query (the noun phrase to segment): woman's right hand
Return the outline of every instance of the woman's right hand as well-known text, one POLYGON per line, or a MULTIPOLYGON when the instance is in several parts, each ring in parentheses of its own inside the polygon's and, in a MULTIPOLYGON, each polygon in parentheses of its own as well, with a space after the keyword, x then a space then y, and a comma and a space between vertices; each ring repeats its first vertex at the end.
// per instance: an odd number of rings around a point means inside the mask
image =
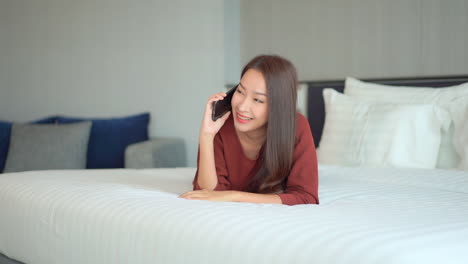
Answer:
POLYGON ((212 120, 212 115, 213 107, 212 105, 214 101, 222 100, 227 96, 226 93, 216 93, 210 97, 205 107, 205 110, 200 130, 200 136, 205 136, 214 137, 218 132, 224 124, 225 122, 228 118, 231 112, 230 111, 225 114, 220 118, 215 121, 212 120))

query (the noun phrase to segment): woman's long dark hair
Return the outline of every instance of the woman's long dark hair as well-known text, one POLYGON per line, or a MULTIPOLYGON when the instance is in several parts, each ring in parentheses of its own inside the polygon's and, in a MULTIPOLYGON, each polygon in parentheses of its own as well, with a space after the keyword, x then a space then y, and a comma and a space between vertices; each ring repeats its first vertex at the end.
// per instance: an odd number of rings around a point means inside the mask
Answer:
POLYGON ((293 156, 295 145, 296 123, 296 108, 298 79, 296 70, 292 63, 286 59, 279 56, 271 55, 261 55, 254 58, 246 65, 242 71, 241 78, 250 69, 254 69, 261 72, 266 82, 268 103, 268 116, 266 138, 265 146, 259 156, 261 166, 256 174, 252 179, 247 187, 247 191, 259 193, 282 193, 285 189, 286 181, 293 164, 293 156))

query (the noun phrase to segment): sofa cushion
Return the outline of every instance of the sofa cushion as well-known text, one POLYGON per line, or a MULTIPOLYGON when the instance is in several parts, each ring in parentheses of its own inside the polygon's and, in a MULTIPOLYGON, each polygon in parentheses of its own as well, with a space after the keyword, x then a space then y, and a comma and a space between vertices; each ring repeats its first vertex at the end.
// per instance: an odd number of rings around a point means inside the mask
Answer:
POLYGON ((11 137, 9 151, 4 172, 15 172, 31 170, 66 169, 84 169, 86 166, 86 157, 88 141, 91 127, 91 122, 83 122, 75 124, 66 124, 62 125, 54 124, 13 124, 11 130, 11 137))
MULTIPOLYGON (((3 172, 8 153, 8 152, 10 141, 12 122, 2 121, 0 121, 0 173, 3 172)), ((50 117, 46 117, 46 118, 30 122, 30 123, 37 124, 52 124, 56 122, 57 118, 56 116, 52 116, 50 117)))
POLYGON ((29 123, 34 124, 52 124, 57 123, 58 116, 49 116, 51 117, 46 117, 41 119, 29 122, 29 123))
POLYGON ((11 129, 12 123, 8 122, 0 121, 0 172, 2 172, 3 171, 8 152, 8 150, 10 139, 11 129))
POLYGON ((65 117, 58 117, 58 123, 70 123, 83 121, 87 120, 92 121, 92 125, 88 147, 87 160, 87 168, 124 168, 124 155, 126 147, 131 144, 148 140, 148 126, 150 118, 150 113, 144 113, 125 117, 113 118, 87 118, 65 117))

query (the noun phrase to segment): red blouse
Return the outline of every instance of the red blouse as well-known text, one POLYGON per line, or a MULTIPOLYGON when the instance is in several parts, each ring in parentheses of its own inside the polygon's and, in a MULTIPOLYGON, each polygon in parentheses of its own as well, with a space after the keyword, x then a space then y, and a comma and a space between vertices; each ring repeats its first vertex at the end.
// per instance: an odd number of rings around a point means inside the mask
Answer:
MULTIPOLYGON (((318 191, 318 170, 316 152, 309 124, 306 118, 302 115, 297 113, 296 140, 293 165, 287 180, 287 186, 285 192, 278 194, 283 204, 289 205, 302 204, 319 204, 318 191)), ((245 191, 249 182, 254 176, 260 168, 259 159, 255 160, 251 160, 245 156, 234 126, 234 121, 231 115, 217 134, 214 139, 214 149, 215 163, 218 180, 218 183, 214 190, 218 191, 229 190, 245 191)), ((193 182, 194 190, 200 190, 197 180, 198 174, 198 169, 193 182)), ((199 161, 199 153, 198 151, 197 165, 199 161)))

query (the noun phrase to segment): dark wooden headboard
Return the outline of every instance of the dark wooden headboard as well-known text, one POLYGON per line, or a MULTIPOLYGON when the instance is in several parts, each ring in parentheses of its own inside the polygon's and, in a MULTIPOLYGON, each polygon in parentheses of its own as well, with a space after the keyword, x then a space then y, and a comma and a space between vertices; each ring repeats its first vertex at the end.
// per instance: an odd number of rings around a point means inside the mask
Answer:
MULTIPOLYGON (((302 81, 301 84, 305 84, 308 86, 307 97, 307 113, 315 144, 318 148, 320 141, 325 119, 324 101, 323 99, 322 92, 324 88, 333 88, 342 93, 344 89, 344 80, 326 80, 322 81, 318 80, 319 81, 302 81)), ((468 76, 437 76, 435 77, 422 77, 400 78, 370 79, 359 79, 363 81, 371 82, 388 85, 401 86, 430 87, 446 87, 468 82, 468 76)))

